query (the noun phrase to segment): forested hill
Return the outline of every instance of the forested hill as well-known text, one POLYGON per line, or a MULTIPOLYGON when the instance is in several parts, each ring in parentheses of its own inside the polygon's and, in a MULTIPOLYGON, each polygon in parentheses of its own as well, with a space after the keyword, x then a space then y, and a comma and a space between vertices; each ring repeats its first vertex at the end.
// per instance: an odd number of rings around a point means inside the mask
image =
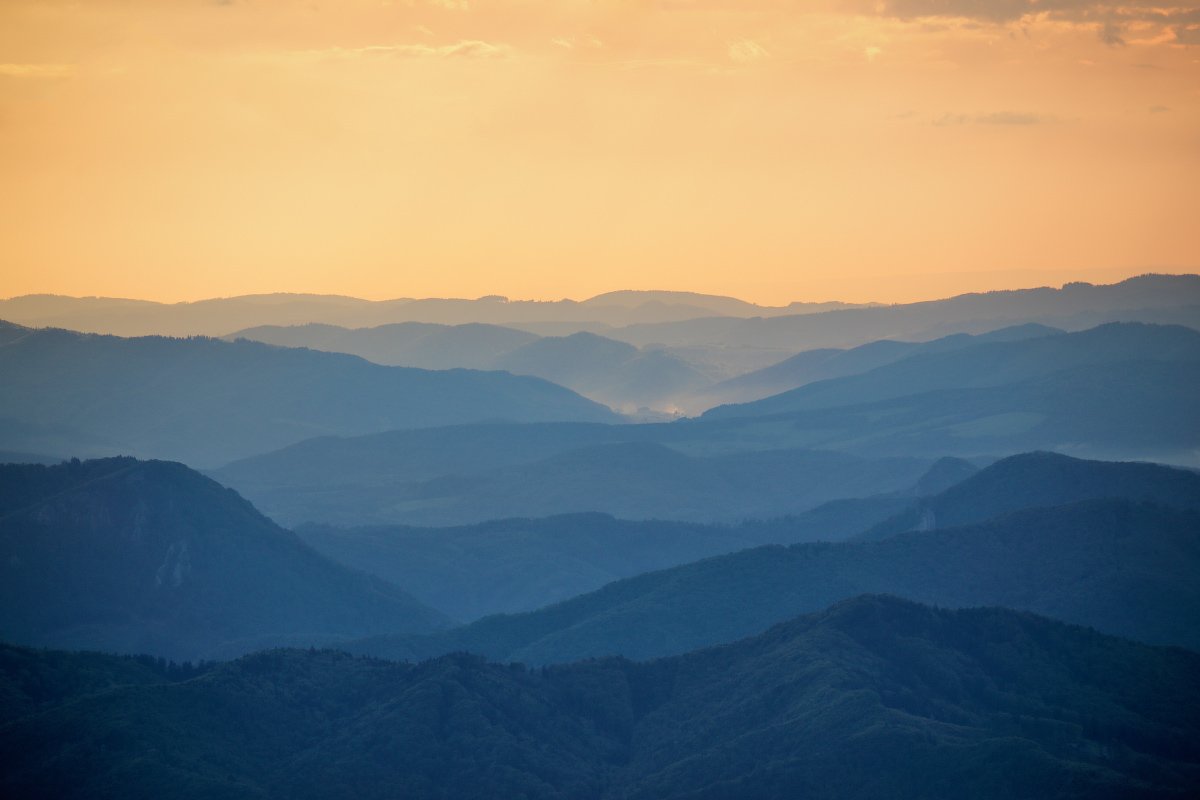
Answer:
POLYGON ((431 632, 449 621, 389 583, 331 562, 267 519, 234 492, 179 464, 117 458, 57 465, 0 465, 0 638, 12 642, 61 647, 152 653, 179 659, 238 654, 281 643, 314 644, 385 631, 431 632))
MULTIPOLYGON (((1025 614, 995 609, 946 612, 886 597, 861 597, 734 644, 642 665, 614 658, 533 672, 460 654, 414 665, 355 658, 330 651, 277 651, 255 654, 181 682, 120 676, 129 686, 103 689, 95 679, 74 695, 35 702, 28 696, 50 657, 0 652, 0 697, 27 710, 0 731, 0 789, 9 797, 109 798, 181 796, 192 798, 496 798, 719 798, 912 799, 954 795, 989 800, 1025 798, 1181 798, 1200 781, 1199 655, 1182 650, 1153 648, 1025 614)), ((125 673, 128 662, 109 661, 107 669, 125 673)), ((107 668, 93 659, 85 664, 94 674, 107 668)))

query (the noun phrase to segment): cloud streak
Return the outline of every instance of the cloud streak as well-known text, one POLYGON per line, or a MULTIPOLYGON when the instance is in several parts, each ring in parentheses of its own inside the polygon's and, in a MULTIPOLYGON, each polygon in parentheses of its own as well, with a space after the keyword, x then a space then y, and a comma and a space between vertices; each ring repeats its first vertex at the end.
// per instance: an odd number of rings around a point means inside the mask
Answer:
POLYGON ((0 76, 12 78, 41 79, 53 79, 71 77, 75 72, 75 66, 67 64, 52 64, 0 63, 0 76))

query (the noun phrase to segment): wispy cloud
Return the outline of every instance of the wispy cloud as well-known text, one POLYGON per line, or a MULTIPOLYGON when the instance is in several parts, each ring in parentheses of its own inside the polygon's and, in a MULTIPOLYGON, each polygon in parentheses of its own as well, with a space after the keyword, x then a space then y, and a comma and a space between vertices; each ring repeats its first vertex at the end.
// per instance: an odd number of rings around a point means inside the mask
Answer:
POLYGON ((935 126, 965 125, 970 124, 1007 126, 1027 126, 1058 122, 1057 117, 1029 112, 997 111, 977 114, 946 113, 932 121, 935 126))
POLYGON ((64 64, 44 64, 0 63, 0 76, 15 78, 44 79, 64 78, 72 76, 76 71, 74 65, 64 64))
POLYGON ((729 59, 739 63, 750 63, 767 58, 770 54, 765 47, 756 41, 748 39, 744 39, 730 44, 728 48, 729 59))
POLYGON ((420 58, 424 57, 441 58, 463 58, 482 59, 503 58, 511 56, 514 50, 511 46, 478 40, 462 40, 454 43, 439 45, 420 43, 410 43, 386 45, 372 45, 356 48, 345 48, 337 47, 318 50, 302 51, 305 56, 316 58, 420 58))

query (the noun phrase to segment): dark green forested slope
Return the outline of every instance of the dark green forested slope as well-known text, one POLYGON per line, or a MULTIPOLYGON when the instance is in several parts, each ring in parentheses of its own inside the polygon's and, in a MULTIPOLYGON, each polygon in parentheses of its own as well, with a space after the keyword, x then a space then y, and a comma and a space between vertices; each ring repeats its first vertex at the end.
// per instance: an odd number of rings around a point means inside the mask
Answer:
POLYGON ((445 618, 389 583, 331 562, 257 512, 237 494, 179 464, 119 458, 57 465, 0 465, 0 639, 53 646, 151 653, 179 658, 242 653, 272 643, 309 643, 395 630, 430 631, 445 624, 445 618))
POLYGON ((1184 798, 1200 781, 1199 656, 1188 651, 1150 647, 1006 610, 940 611, 890 598, 865 596, 734 644, 646 664, 604 660, 532 672, 459 654, 416 666, 356 658, 328 651, 274 651, 245 657, 184 682, 130 680, 127 687, 98 691, 91 685, 67 702, 49 702, 0 728, 0 789, 10 797, 160 798, 688 798, 982 798, 1184 798))
POLYGON ((467 649, 497 658, 549 664, 608 654, 645 658, 677 653, 754 634, 782 620, 864 592, 884 592, 945 606, 999 605, 1029 610, 1144 641, 1200 647, 1200 513, 1112 500, 1020 512, 971 527, 905 534, 876 542, 819 543, 757 548, 618 581, 599 590, 534 612, 489 618, 430 637, 383 637, 352 644, 358 652, 409 658, 467 649))
POLYGON ((85 455, 126 454, 180 460, 194 466, 213 466, 320 435, 346 435, 489 420, 618 422, 619 418, 609 410, 570 391, 537 378, 463 370, 433 371, 380 366, 352 356, 213 339, 121 338, 50 329, 22 329, 21 335, 0 337, 0 421, 13 423, 0 428, 5 449, 85 455))

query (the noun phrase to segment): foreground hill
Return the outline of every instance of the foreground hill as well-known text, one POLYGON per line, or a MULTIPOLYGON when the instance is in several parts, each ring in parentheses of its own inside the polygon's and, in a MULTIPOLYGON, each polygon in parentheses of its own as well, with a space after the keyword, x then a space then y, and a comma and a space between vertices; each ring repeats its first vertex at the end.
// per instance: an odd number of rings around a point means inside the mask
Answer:
POLYGON ((241 653, 270 644, 328 642, 373 632, 428 631, 445 625, 445 618, 390 584, 331 562, 261 515, 235 493, 178 464, 118 458, 56 465, 0 465, 0 639, 37 645, 152 653, 180 659, 241 653))
MULTIPOLYGON (((644 665, 612 659, 534 672, 459 655, 414 666, 355 658, 332 652, 277 651, 252 655, 183 682, 140 682, 47 704, 0 729, 1 788, 10 797, 324 798, 332 796, 432 798, 838 798, 1142 798, 1184 797, 1200 779, 1199 655, 1180 650, 1154 648, 1006 610, 944 611, 883 597, 864 597, 788 622, 750 640, 644 665)), ((21 659, 37 676, 38 657, 21 659)))
POLYGON ((998 605, 1033 611, 1139 640, 1200 649, 1200 635, 1194 621, 1200 617, 1200 513, 1120 501, 1094 502, 1025 511, 975 526, 905 534, 875 542, 818 543, 757 548, 618 581, 588 594, 527 614, 492 617, 430 637, 384 637, 353 644, 354 651, 409 659, 468 649, 501 660, 550 663, 607 655, 647 658, 673 654, 753 634, 795 614, 807 613, 863 592, 885 592, 947 607, 998 605))
POLYGON ((439 372, 378 366, 353 356, 207 339, 123 338, 79 334, 66 331, 17 329, 20 334, 0 345, 0 419, 9 421, 0 431, 17 440, 0 442, 5 449, 80 454, 120 453, 174 459, 198 466, 215 465, 323 434, 346 435, 484 420, 540 421, 559 420, 614 422, 619 419, 607 409, 568 390, 535 378, 462 370, 439 372))

